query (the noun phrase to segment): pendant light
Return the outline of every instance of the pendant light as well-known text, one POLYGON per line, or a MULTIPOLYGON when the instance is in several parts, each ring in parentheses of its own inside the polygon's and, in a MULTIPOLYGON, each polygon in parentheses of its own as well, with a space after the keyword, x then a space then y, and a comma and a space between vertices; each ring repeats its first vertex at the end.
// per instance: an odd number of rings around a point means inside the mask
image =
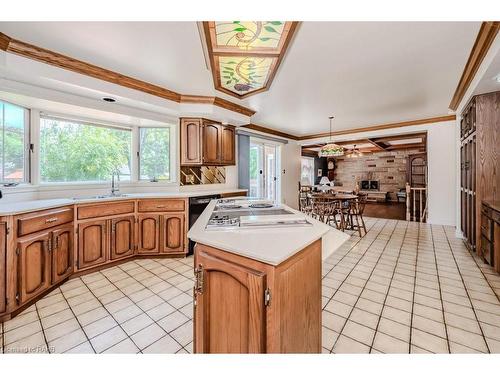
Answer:
POLYGON ((334 117, 330 116, 329 118, 330 122, 330 139, 329 141, 326 145, 322 146, 318 154, 320 158, 321 157, 328 157, 343 156, 344 154, 344 148, 332 142, 332 121, 334 117))

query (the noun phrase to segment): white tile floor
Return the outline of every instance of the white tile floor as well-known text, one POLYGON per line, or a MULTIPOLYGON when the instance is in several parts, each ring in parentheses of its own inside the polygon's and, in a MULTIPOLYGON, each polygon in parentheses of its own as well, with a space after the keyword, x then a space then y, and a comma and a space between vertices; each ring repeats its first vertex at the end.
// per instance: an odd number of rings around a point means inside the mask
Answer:
MULTIPOLYGON (((462 242, 454 237, 454 228, 392 220, 367 218, 368 234, 360 239, 356 234, 323 264, 323 353, 500 353, 500 276, 468 252, 462 242)), ((70 280, 15 318, 0 325, 0 347, 4 353, 192 353, 192 258, 182 259, 152 259, 134 260, 115 267, 70 280)))

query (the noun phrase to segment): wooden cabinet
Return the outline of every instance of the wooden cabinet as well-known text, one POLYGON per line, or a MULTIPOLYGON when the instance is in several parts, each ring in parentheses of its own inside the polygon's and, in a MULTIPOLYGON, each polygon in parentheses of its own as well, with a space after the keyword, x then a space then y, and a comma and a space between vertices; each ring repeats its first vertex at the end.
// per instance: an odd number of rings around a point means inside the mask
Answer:
POLYGON ((222 132, 221 137, 222 137, 221 144, 221 164, 234 165, 235 163, 235 138, 236 140, 235 128, 231 126, 223 126, 221 132, 222 132))
POLYGON ((185 250, 185 243, 184 239, 185 235, 185 214, 166 214, 162 216, 161 229, 161 251, 164 252, 183 253, 185 250))
POLYGON ((481 207, 480 231, 481 235, 479 244, 480 248, 479 253, 484 262, 495 268, 496 272, 500 272, 500 201, 483 201, 481 207))
POLYGON ((184 140, 181 143, 181 165, 201 165, 203 160, 202 159, 202 119, 193 119, 183 118, 181 121, 181 140, 184 140))
POLYGON ((137 253, 141 254, 160 253, 160 214, 138 214, 138 246, 137 253))
POLYGON ((203 141, 203 164, 221 164, 221 150, 222 130, 221 125, 213 123, 207 123, 203 125, 203 131, 202 135, 203 141))
POLYGON ((279 265, 273 266, 220 250, 198 243, 195 248, 194 339, 194 349, 196 353, 321 353, 321 240, 318 240, 279 265))
POLYGON ((52 231, 51 236, 51 254, 52 258, 51 271, 52 276, 51 279, 51 283, 54 284, 59 282, 66 278, 72 273, 74 264, 74 245, 73 241, 74 237, 74 229, 73 224, 69 224, 60 227, 52 231))
POLYGON ((107 246, 108 242, 107 227, 107 220, 100 219, 78 224, 78 269, 80 270, 96 266, 97 265, 104 264, 107 260, 107 246))
MULTIPOLYGON (((460 152, 461 164, 460 192, 461 208, 461 228, 467 247, 472 251, 476 251, 481 258, 483 249, 487 252, 487 247, 482 245, 481 218, 481 201, 500 201, 500 192, 498 188, 500 184, 500 175, 498 153, 498 139, 500 139, 500 109, 500 91, 476 96, 466 105, 461 115, 461 148, 460 152)), ((489 259, 489 254, 485 254, 489 259)))
POLYGON ((182 118, 181 123, 180 141, 181 147, 181 166, 186 165, 195 165, 199 166, 204 165, 235 165, 235 140, 236 134, 235 127, 230 125, 224 125, 217 122, 199 118, 182 118))
POLYGON ((111 220, 111 232, 110 255, 110 259, 113 260, 124 258, 134 255, 136 245, 135 240, 135 217, 132 215, 116 218, 111 220))
POLYGON ((22 304, 44 292, 49 288, 51 283, 50 266, 50 254, 49 250, 50 232, 44 232, 24 237, 22 239, 18 239, 16 252, 18 264, 17 264, 18 294, 16 297, 21 305, 22 304))
POLYGON ((5 312, 7 307, 6 305, 7 293, 7 282, 6 284, 7 276, 6 260, 7 254, 7 222, 0 222, 0 314, 5 312))

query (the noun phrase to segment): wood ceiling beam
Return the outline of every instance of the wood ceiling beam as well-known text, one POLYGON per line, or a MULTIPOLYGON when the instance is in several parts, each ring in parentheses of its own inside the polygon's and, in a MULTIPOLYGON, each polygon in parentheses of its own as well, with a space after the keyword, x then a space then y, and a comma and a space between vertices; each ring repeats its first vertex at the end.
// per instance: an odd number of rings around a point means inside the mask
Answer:
POLYGON ((366 141, 371 144, 375 146, 377 149, 382 150, 380 151, 386 150, 386 146, 382 144, 383 143, 370 138, 367 138, 366 141))
POLYGON ((500 28, 500 21, 487 21, 482 23, 479 31, 473 46, 454 94, 449 106, 451 110, 456 111, 459 105, 486 55, 500 28))
MULTIPOLYGON (((456 119, 456 115, 444 115, 446 116, 441 116, 401 122, 392 123, 362 127, 358 128, 335 131, 331 133, 333 136, 340 135, 352 134, 364 132, 406 127, 410 126, 426 124, 443 122, 452 121, 456 119)), ((303 136, 299 136, 298 139, 299 141, 317 138, 322 138, 330 135, 329 131, 328 132, 320 133, 303 136)))
POLYGON ((425 148, 425 144, 424 144, 421 142, 418 143, 404 144, 391 145, 386 148, 387 151, 396 150, 406 149, 419 148, 425 148))
POLYGON ((294 135, 279 131, 255 124, 250 123, 252 124, 242 125, 241 128, 244 128, 254 130, 268 134, 281 137, 286 138, 293 140, 298 140, 298 137, 294 135))
POLYGON ((176 92, 141 80, 118 73, 65 55, 43 48, 14 39, 0 32, 0 49, 6 52, 11 53, 33 60, 84 75, 132 89, 162 98, 180 103, 197 103, 210 104, 238 113, 251 117, 256 111, 215 96, 182 95, 176 92))
POLYGON ((396 140, 402 140, 418 138, 424 139, 426 137, 426 133, 414 133, 410 134, 398 135, 372 138, 374 141, 384 143, 396 140))

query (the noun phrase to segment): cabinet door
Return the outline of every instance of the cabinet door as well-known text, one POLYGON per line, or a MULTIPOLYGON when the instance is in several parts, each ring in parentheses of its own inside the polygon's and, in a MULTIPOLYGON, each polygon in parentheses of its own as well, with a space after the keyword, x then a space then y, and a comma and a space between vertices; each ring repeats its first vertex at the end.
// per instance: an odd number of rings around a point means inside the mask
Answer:
POLYGON ((6 271, 7 273, 6 266, 6 256, 7 234, 7 223, 3 222, 0 222, 0 313, 6 312, 6 271))
POLYGON ((112 260, 131 256, 134 254, 135 246, 135 234, 134 232, 135 216, 126 216, 124 217, 116 218, 111 220, 111 247, 110 256, 112 260))
POLYGON ((106 262, 107 258, 107 246, 109 237, 107 231, 107 220, 96 220, 84 223, 78 225, 78 268, 83 269, 102 264, 106 262))
POLYGON ((139 214, 138 217, 138 253, 141 254, 159 253, 160 249, 160 242, 159 238, 160 230, 160 215, 156 214, 139 214))
POLYGON ((202 143, 201 134, 202 128, 201 119, 181 119, 181 165, 202 165, 202 143))
POLYGON ((68 277, 73 272, 74 256, 73 235, 74 229, 73 224, 62 226, 52 231, 52 267, 51 271, 52 275, 52 285, 68 277))
POLYGON ((161 251, 164 252, 173 252, 177 253, 181 252, 185 252, 184 244, 185 244, 184 238, 185 236, 185 214, 167 214, 162 216, 162 225, 161 240, 162 244, 161 251))
POLYGON ((42 232, 42 233, 20 239, 17 243, 18 257, 18 291, 19 303, 21 304, 37 296, 47 290, 50 286, 50 257, 49 246, 50 232, 42 232))
POLYGON ((264 300, 265 274, 231 262, 211 256, 198 248, 195 254, 195 268, 199 271, 195 291, 194 331, 195 339, 194 347, 196 353, 263 353, 265 349, 265 309, 264 300))
POLYGON ((229 165, 235 165, 235 130, 233 127, 223 126, 221 132, 222 130, 221 154, 222 154, 221 159, 221 163, 229 165))
POLYGON ((203 127, 203 164, 209 164, 211 163, 216 164, 220 164, 221 160, 221 126, 217 124, 205 124, 203 127))

